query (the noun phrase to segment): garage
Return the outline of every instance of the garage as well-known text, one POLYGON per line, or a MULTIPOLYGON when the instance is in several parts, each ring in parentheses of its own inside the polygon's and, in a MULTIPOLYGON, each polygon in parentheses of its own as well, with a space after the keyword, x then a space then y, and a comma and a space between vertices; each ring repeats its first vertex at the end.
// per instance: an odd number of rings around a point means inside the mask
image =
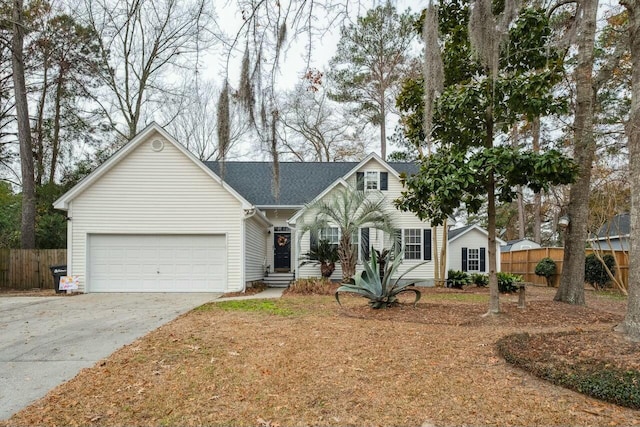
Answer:
POLYGON ((88 257, 87 282, 89 292, 224 292, 227 287, 226 235, 145 235, 123 234, 90 234, 87 238, 88 257))

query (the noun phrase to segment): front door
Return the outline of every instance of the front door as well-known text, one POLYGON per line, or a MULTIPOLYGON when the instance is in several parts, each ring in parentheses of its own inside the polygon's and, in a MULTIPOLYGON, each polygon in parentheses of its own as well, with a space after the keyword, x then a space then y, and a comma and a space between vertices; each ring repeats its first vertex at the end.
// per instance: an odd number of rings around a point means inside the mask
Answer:
POLYGON ((274 272, 289 272, 291 268, 290 258, 291 258, 291 232, 280 232, 278 231, 274 233, 274 272))

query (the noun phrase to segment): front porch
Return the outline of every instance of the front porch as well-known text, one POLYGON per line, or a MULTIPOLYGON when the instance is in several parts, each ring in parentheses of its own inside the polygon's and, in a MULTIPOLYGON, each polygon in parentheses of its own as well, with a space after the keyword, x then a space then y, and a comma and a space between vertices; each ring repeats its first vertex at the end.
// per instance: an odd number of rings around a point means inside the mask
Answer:
POLYGON ((292 272, 270 272, 263 277, 263 281, 268 287, 277 288, 287 288, 295 279, 295 274, 292 272))

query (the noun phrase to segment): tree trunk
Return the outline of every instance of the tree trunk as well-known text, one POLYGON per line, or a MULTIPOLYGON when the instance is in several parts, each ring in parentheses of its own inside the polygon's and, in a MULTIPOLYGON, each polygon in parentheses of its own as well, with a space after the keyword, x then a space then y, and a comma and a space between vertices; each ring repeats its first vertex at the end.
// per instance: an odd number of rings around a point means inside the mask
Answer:
POLYGON ((23 48, 24 38, 23 17, 23 0, 13 0, 13 22, 12 57, 12 66, 16 111, 20 149, 22 188, 21 248, 26 249, 35 248, 35 225, 36 203, 34 175, 34 165, 30 122, 29 117, 24 69, 23 48))
POLYGON ((526 223, 524 201, 523 186, 518 186, 518 192, 516 201, 518 209, 518 235, 519 239, 524 239, 526 236, 526 223))
POLYGON ((628 301, 627 312, 620 329, 635 341, 640 341, 640 264, 639 260, 640 254, 640 1, 636 0, 620 1, 629 10, 629 23, 632 69, 632 100, 629 120, 626 126, 626 130, 628 137, 631 196, 630 223, 631 227, 629 257, 631 261, 629 267, 628 301))
MULTIPOLYGON (((541 230, 542 226, 541 203, 542 196, 540 192, 534 194, 534 218, 533 237, 534 241, 540 244, 541 242, 541 230)), ((541 128, 540 117, 537 117, 532 120, 533 152, 540 153, 540 136, 541 128)))
POLYGON ((381 121, 380 126, 380 132, 381 154, 381 158, 386 161, 386 107, 384 98, 384 94, 383 92, 380 106, 381 110, 380 121, 381 121))
MULTIPOLYGON (((500 314, 499 291, 497 277, 496 231, 496 208, 495 181, 494 172, 490 170, 487 185, 487 205, 488 227, 488 258, 489 280, 490 297, 488 314, 500 314)), ((492 108, 491 106, 486 109, 486 128, 487 132, 485 146, 489 149, 493 147, 493 133, 494 121, 492 108)))
POLYGON ((44 172, 44 114, 46 97, 48 90, 48 71, 49 67, 47 58, 48 52, 45 52, 45 58, 43 64, 43 77, 42 90, 38 104, 36 127, 35 131, 37 136, 34 156, 36 161, 35 168, 35 181, 38 186, 42 185, 44 172))
POLYGON ((49 184, 54 182, 59 152, 60 126, 60 115, 64 81, 62 66, 57 81, 55 102, 54 123, 52 143, 51 162, 50 167, 49 184))
POLYGON ((352 249, 351 242, 351 238, 350 233, 343 231, 338 248, 338 256, 341 264, 342 272, 342 277, 343 283, 348 283, 355 274, 356 266, 356 255, 352 249))
MULTIPOLYGON (((524 199, 523 186, 517 186, 517 196, 516 201, 518 212, 518 235, 519 239, 524 239, 526 236, 526 227, 525 206, 524 199)), ((517 123, 512 129, 512 148, 518 148, 518 133, 519 135, 517 123)))
POLYGON ((585 254, 585 242, 587 237, 588 207, 592 165, 595 152, 595 141, 593 133, 593 116, 594 112, 592 76, 594 57, 594 46, 598 0, 583 0, 580 4, 578 13, 580 21, 579 27, 578 54, 578 61, 575 73, 576 87, 576 106, 574 124, 574 158, 579 168, 577 181, 572 185, 570 192, 570 200, 567 212, 570 222, 566 230, 563 268, 560 285, 554 299, 558 301, 579 305, 585 305, 584 282, 585 254))

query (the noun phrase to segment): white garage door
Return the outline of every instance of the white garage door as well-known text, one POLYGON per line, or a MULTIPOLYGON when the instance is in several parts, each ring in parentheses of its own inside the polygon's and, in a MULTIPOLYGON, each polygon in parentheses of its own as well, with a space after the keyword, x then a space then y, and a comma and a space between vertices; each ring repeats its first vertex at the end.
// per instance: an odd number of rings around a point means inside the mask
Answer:
POLYGON ((226 290, 226 240, 224 235, 88 235, 88 278, 87 283, 89 292, 220 292, 226 290))

